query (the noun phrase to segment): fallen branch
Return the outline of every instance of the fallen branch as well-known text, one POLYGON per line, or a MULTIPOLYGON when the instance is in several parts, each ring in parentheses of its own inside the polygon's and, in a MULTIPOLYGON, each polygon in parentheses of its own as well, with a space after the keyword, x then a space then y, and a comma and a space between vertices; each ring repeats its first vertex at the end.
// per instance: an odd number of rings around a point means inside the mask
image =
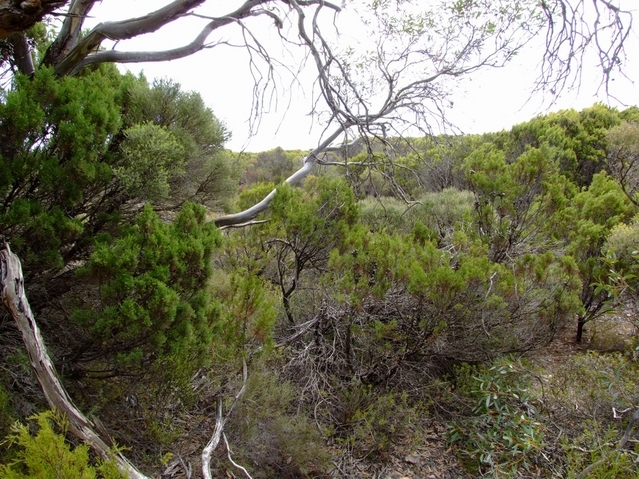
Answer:
MULTIPOLYGON (((234 400, 228 411, 226 416, 223 416, 222 399, 218 397, 217 408, 216 423, 212 437, 202 452, 202 473, 204 479, 212 479, 210 468, 211 455, 218 445, 223 434, 224 427, 234 407, 244 394, 247 382, 247 368, 246 361, 243 359, 243 382, 242 386, 234 398, 234 400)), ((237 465, 231 460, 232 463, 243 470, 248 475, 245 469, 237 465)), ((230 451, 227 444, 227 449, 229 452, 229 460, 230 458, 230 451)))
POLYGON ((47 350, 31 309, 24 288, 24 279, 19 258, 10 250, 9 246, 5 241, 4 247, 0 252, 0 296, 4 305, 15 321, 21 333, 30 362, 43 391, 50 408, 59 411, 66 415, 69 421, 69 429, 71 433, 84 443, 88 445, 103 459, 114 461, 121 472, 131 479, 149 479, 145 475, 138 471, 122 454, 114 452, 95 431, 96 425, 91 421, 76 407, 61 383, 47 350))
POLYGON ((244 472, 248 479, 253 479, 245 468, 234 461, 231 456, 231 452, 229 444, 225 433, 223 433, 224 442, 227 449, 227 456, 232 465, 244 472))

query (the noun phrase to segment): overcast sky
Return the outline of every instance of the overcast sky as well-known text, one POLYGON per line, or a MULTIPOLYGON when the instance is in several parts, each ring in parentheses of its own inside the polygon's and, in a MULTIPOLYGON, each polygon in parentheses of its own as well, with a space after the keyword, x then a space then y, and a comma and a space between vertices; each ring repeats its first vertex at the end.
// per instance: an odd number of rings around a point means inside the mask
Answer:
MULTIPOLYGON (((318 144, 324 125, 312 120, 308 114, 312 106, 312 72, 300 75, 300 85, 293 85, 289 90, 290 78, 284 77, 278 93, 265 108, 271 112, 264 115, 256 136, 249 137, 247 120, 251 114, 253 82, 244 50, 222 46, 217 46, 183 59, 159 63, 129 64, 122 67, 137 73, 143 70, 147 78, 170 78, 180 83, 184 89, 199 92, 206 103, 225 124, 232 133, 232 140, 226 145, 233 150, 262 151, 280 146, 286 149, 309 149, 318 144)), ((611 84, 611 91, 617 99, 607 97, 604 90, 597 91, 599 86, 596 57, 583 66, 584 76, 580 90, 567 92, 550 107, 540 96, 530 99, 530 90, 537 75, 538 62, 541 57, 541 47, 530 47, 506 67, 474 73, 457 85, 452 108, 446 112, 448 119, 465 133, 479 133, 502 130, 528 120, 536 115, 568 108, 582 109, 599 101, 621 108, 632 105, 639 105, 639 88, 631 80, 639 80, 639 40, 636 34, 629 39, 628 53, 636 59, 625 66, 630 80, 617 76, 611 84)), ((116 48, 124 50, 160 50, 188 43, 199 31, 197 19, 190 23, 181 21, 158 32, 118 44, 116 48)), ((95 21, 118 20, 147 13, 167 3, 150 0, 104 0, 91 11, 95 21)), ((265 20, 263 38, 266 43, 275 30, 265 20)), ((226 2, 210 2, 212 11, 226 2)), ((224 32, 223 39, 232 39, 232 34, 224 32)), ((637 0, 627 0, 632 5, 637 0)))

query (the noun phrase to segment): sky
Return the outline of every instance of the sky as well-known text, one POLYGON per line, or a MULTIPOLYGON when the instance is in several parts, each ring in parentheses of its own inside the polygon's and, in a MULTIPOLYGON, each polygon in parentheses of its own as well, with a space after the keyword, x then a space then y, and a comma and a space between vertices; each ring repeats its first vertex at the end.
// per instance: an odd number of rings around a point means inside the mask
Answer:
MULTIPOLYGON (((310 149, 319 144, 325 125, 310 116, 313 98, 313 71, 309 69, 298 74, 299 83, 291 84, 291 77, 282 74, 277 92, 261 107, 266 111, 256 132, 250 135, 248 119, 251 115, 253 82, 245 50, 219 45, 185 58, 168 62, 123 65, 121 69, 137 74, 142 71, 149 80, 156 78, 169 78, 181 84, 183 89, 200 93, 206 103, 231 132, 232 137, 226 146, 235 151, 250 151, 257 152, 279 147, 286 149, 310 149)), ((628 41, 629 62, 625 70, 630 79, 617 76, 611 84, 612 97, 607 96, 599 84, 596 58, 587 58, 583 66, 584 73, 580 88, 565 92, 549 106, 548 98, 530 95, 542 53, 541 46, 529 46, 506 67, 479 71, 456 84, 452 107, 446 111, 447 120, 464 133, 480 133, 503 130, 530 119, 537 115, 568 108, 579 110, 600 102, 622 109, 632 105, 639 105, 639 87, 633 81, 639 81, 639 58, 631 59, 639 49, 639 38, 634 34, 628 41)), ((118 50, 161 50, 189 42, 199 31, 202 19, 184 19, 154 33, 116 44, 118 50)), ((167 3, 150 0, 104 0, 91 11, 92 19, 84 25, 90 27, 99 21, 118 20, 148 13, 167 3)), ((272 38, 276 31, 268 21, 258 19, 253 27, 267 47, 276 55, 287 56, 280 44, 272 38)), ((210 38, 233 42, 235 33, 230 29, 210 38)), ((230 2, 208 2, 211 15, 220 15, 214 9, 223 4, 227 9, 230 2)), ((635 0, 623 0, 632 4, 635 0)), ((104 47, 112 48, 107 42, 104 47)))

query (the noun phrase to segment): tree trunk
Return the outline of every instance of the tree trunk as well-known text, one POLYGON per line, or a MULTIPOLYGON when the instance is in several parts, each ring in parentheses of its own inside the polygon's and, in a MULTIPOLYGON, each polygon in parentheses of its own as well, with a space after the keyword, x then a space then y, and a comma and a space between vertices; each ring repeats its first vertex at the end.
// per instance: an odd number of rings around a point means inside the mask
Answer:
POLYGON ((70 0, 0 0, 0 40, 4 39, 18 32, 23 32, 42 20, 44 16, 67 3, 70 0))
POLYGON ((586 322, 585 318, 580 316, 578 319, 577 329, 575 341, 576 340, 579 345, 582 341, 584 329, 586 322))

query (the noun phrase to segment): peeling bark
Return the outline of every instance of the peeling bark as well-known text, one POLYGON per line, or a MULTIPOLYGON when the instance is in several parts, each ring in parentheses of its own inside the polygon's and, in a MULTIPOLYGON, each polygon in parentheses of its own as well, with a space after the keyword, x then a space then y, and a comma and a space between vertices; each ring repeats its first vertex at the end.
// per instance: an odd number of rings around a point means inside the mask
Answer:
POLYGON ((73 0, 69 8, 66 18, 58 35, 47 51, 43 60, 43 65, 54 65, 63 57, 68 54, 78 41, 84 19, 91 9, 98 0, 73 0))
POLYGON ((4 305, 16 322, 21 333, 31 364, 50 408, 59 411, 66 415, 69 421, 69 429, 71 433, 84 443, 88 445, 100 456, 106 460, 114 460, 121 471, 132 479, 149 479, 141 473, 121 454, 113 452, 106 443, 95 431, 96 425, 85 416, 75 405, 62 385, 45 345, 26 296, 24 285, 24 279, 19 258, 10 249, 7 243, 0 252, 0 296, 4 305))

